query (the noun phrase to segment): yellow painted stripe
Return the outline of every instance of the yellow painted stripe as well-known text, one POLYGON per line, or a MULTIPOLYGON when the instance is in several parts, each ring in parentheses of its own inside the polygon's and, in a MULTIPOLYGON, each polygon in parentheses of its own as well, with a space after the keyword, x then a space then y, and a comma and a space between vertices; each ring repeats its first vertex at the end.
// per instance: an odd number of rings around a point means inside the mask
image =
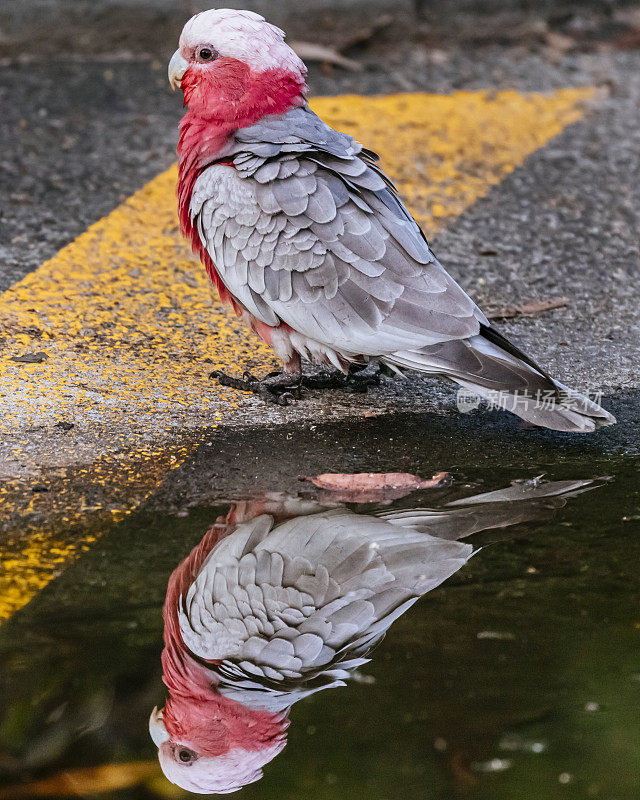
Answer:
POLYGON ((382 156, 382 165, 395 181, 405 201, 429 238, 442 228, 450 218, 457 216, 523 162, 526 157, 583 115, 585 103, 594 98, 593 88, 559 90, 550 94, 523 94, 514 90, 497 92, 458 92, 452 95, 404 94, 370 97, 356 95, 317 99, 312 105, 318 114, 334 127, 347 131, 382 156))
POLYGON ((130 513, 154 491, 172 470, 184 463, 198 445, 198 436, 186 443, 168 442, 163 450, 147 449, 139 443, 133 452, 108 455, 88 466, 79 466, 47 481, 49 492, 33 492, 33 485, 43 484, 41 480, 35 481, 7 482, 0 486, 0 504, 5 515, 11 514, 13 520, 10 528, 4 530, 0 550, 0 620, 5 620, 24 605, 117 522, 130 513))
POLYGON ((82 796, 121 790, 159 779, 162 775, 158 760, 104 765, 93 767, 66 770, 46 778, 39 780, 11 785, 0 789, 0 800, 17 800, 17 798, 38 797, 59 797, 82 796))
MULTIPOLYGON (((175 199, 176 168, 170 168, 0 297, 0 392, 0 434, 12 438, 14 459, 30 466, 27 427, 63 420, 77 421, 95 432, 96 441, 118 429, 122 450, 129 453, 128 467, 108 456, 88 469, 78 488, 71 480, 58 499, 62 509, 57 523, 33 530, 29 523, 27 541, 18 536, 13 545, 0 550, 0 619, 20 608, 91 541, 68 542, 64 527, 85 517, 81 500, 82 486, 103 479, 117 500, 104 502, 118 513, 130 511, 154 488, 166 470, 186 457, 172 452, 172 430, 214 424, 233 415, 243 395, 215 385, 206 378, 213 367, 235 372, 264 370, 275 362, 269 350, 222 310, 201 267, 195 261, 177 230, 175 199), (43 350, 50 358, 39 364, 18 364, 9 357, 43 350), (130 483, 137 488, 127 497, 117 489, 130 483)), ((349 132, 382 155, 383 163, 429 236, 487 192, 528 155, 582 115, 585 102, 594 97, 592 89, 566 89, 547 95, 506 92, 460 92, 446 97, 419 93, 378 97, 346 96, 314 99, 313 108, 330 123, 349 132)), ((25 499, 14 501, 24 484, 6 484, 3 502, 22 502, 25 520, 33 516, 25 499)), ((91 536, 98 536, 108 523, 91 525, 91 536)), ((50 457, 54 464, 59 438, 53 441, 50 457)))

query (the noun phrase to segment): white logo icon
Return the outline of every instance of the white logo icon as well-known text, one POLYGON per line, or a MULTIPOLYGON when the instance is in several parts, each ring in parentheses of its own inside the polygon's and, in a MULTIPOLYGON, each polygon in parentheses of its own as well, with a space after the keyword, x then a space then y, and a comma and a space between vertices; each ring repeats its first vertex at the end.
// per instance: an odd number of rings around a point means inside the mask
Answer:
POLYGON ((458 410, 462 413, 468 413, 479 407, 481 402, 481 398, 471 390, 465 388, 461 388, 457 390, 456 401, 458 410))

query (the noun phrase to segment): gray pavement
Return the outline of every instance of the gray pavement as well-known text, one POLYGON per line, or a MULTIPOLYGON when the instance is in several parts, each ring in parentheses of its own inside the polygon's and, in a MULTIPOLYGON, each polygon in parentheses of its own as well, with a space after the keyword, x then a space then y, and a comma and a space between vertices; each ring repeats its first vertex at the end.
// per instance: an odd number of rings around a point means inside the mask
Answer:
POLYGON ((633 176, 640 173, 640 130, 637 119, 640 102, 639 60, 636 53, 590 63, 591 68, 607 69, 616 90, 583 120, 569 127, 545 147, 530 156, 523 167, 506 178, 491 194, 468 210, 433 243, 441 259, 482 306, 517 304, 519 297, 570 297, 569 307, 501 325, 506 334, 514 337, 554 374, 565 377, 586 389, 598 388, 608 391, 640 386, 640 187, 633 176), (494 256, 483 257, 477 252, 488 245, 496 251, 494 256))
MULTIPOLYGON (((341 44, 356 36, 381 15, 390 15, 387 42, 406 41, 417 37, 433 46, 452 45, 462 42, 467 46, 490 43, 532 45, 543 44, 547 32, 575 36, 580 46, 588 46, 627 31, 627 11, 638 4, 632 0, 493 0, 303 0, 243 0, 225 0, 223 7, 245 8, 262 14, 296 38, 341 44)), ((215 5, 209 0, 4 0, 0 10, 0 53, 13 57, 37 58, 66 50, 92 55, 117 51, 141 52, 165 55, 170 54, 168 43, 177 35, 185 19, 192 14, 215 5)))
POLYGON ((0 123, 0 137, 4 143, 0 165, 0 209, 2 228, 0 243, 0 290, 3 290, 44 261, 174 161, 180 104, 167 88, 165 65, 157 61, 62 62, 25 65, 13 64, 0 68, 0 103, 4 111, 0 123))
MULTIPOLYGON (((638 209, 640 197, 636 179, 640 165, 638 110, 640 99, 640 51, 599 45, 588 52, 551 52, 544 47, 485 41, 473 49, 454 41, 437 48, 412 39, 400 47, 377 41, 357 53, 365 69, 357 73, 311 67, 310 82, 313 94, 423 90, 437 92, 479 88, 543 91, 569 86, 598 86, 603 92, 584 120, 568 128, 434 239, 433 246, 449 270, 482 305, 496 308, 530 298, 568 295, 570 305, 542 315, 505 322, 501 327, 563 381, 593 391, 603 391, 606 404, 621 418, 618 429, 597 434, 598 447, 637 450, 640 374, 638 209), (478 254, 489 245, 496 255, 478 254)), ((0 289, 11 285, 173 161, 181 102, 167 87, 164 62, 149 53, 79 55, 65 51, 52 58, 8 59, 0 69, 0 101, 4 110, 0 211, 2 215, 0 289)), ((234 425, 273 424, 343 417, 415 411, 455 415, 454 393, 443 385, 416 378, 407 385, 387 384, 364 397, 345 395, 329 400, 313 395, 291 409, 272 409, 248 398, 234 418, 234 425)), ((49 430, 28 432, 27 460, 10 455, 11 441, 4 444, 4 475, 30 475, 33 465, 87 463, 113 448, 122 435, 87 425, 66 435, 67 445, 52 455, 49 430)), ((488 427, 517 429, 502 417, 471 415, 475 420, 458 418, 462 434, 488 427)), ((206 413, 189 420, 190 427, 207 427, 206 413)))

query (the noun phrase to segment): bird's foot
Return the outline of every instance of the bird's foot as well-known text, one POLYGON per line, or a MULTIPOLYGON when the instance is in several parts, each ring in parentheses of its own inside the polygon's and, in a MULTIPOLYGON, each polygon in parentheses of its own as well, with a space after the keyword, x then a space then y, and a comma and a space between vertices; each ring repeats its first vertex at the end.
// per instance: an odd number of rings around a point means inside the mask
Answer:
POLYGON ((386 373, 384 365, 376 364, 352 365, 347 375, 337 370, 320 372, 305 376, 300 372, 283 372, 275 371, 270 373, 262 379, 258 379, 246 371, 240 379, 216 370, 210 373, 209 377, 217 381, 221 385, 256 394, 267 402, 286 406, 300 399, 302 387, 318 390, 329 389, 342 389, 354 393, 366 393, 369 387, 379 385, 381 375, 386 373))
POLYGON ((217 370, 210 373, 209 378, 217 380, 220 385, 254 393, 267 402, 285 406, 289 405, 300 397, 301 374, 297 372, 291 373, 275 371, 260 379, 255 378, 251 373, 245 372, 241 378, 236 378, 217 370))
POLYGON ((372 369, 370 364, 351 366, 347 375, 337 370, 332 371, 318 372, 312 375, 302 376, 301 382, 304 387, 311 389, 344 389, 353 393, 366 393, 369 387, 380 385, 380 377, 383 372, 382 366, 376 363, 372 369))

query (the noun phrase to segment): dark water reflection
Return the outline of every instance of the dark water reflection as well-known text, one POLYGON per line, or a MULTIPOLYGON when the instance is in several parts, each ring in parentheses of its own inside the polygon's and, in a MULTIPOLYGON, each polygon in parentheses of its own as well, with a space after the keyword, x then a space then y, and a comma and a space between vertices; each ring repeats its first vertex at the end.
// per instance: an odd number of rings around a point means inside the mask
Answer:
MULTIPOLYGON (((323 798, 447 800, 631 799, 640 796, 640 500, 637 461, 519 450, 519 443, 501 461, 498 453, 471 452, 467 440, 457 450, 445 441, 437 452, 426 444, 414 452, 397 430, 387 453, 379 433, 366 430, 366 443, 379 436, 375 452, 360 447, 355 461, 323 443, 320 457, 305 442, 305 464, 283 462, 281 471, 257 464, 247 443, 206 448, 192 478, 165 487, 143 508, 107 532, 97 545, 0 629, 0 798, 73 796, 147 800, 191 796, 166 780, 149 737, 149 710, 164 707, 168 693, 162 684, 163 621, 160 611, 176 568, 208 536, 203 552, 211 550, 215 537, 232 549, 243 535, 237 528, 266 513, 275 516, 275 529, 287 524, 303 531, 321 518, 330 529, 340 518, 349 536, 363 536, 368 545, 351 564, 352 577, 362 581, 375 598, 376 580, 366 578, 372 526, 383 526, 400 538, 400 548, 387 570, 395 592, 392 604, 357 614, 358 625, 329 647, 338 655, 325 661, 311 651, 285 675, 280 650, 268 664, 264 652, 243 655, 242 667, 198 667, 224 678, 217 692, 273 720, 276 747, 251 765, 251 771, 232 773, 238 784, 264 769, 263 779, 247 785, 238 796, 267 800, 323 798), (331 470, 381 472, 397 468, 428 477, 442 468, 454 476, 450 486, 422 489, 390 501, 368 496, 365 504, 330 498, 298 482, 297 475, 331 470), (393 620, 384 615, 417 595, 429 592, 393 620), (416 532, 396 524, 413 507, 416 532), (488 494, 514 485, 515 499, 488 494), (587 485, 597 475, 610 475, 612 479, 587 485), (219 498, 243 497, 243 503, 222 502, 219 498), (318 690, 342 679, 348 685, 318 690), (367 664, 349 664, 350 659, 370 658, 367 664), (389 626, 386 637, 369 651, 389 626)), ((178 677, 170 690, 211 731, 210 696, 214 694, 207 683, 195 702, 193 689, 178 677)), ((312 555, 295 535, 287 545, 289 558, 300 552, 316 573, 323 553, 312 555)), ((352 590, 348 570, 337 582, 339 597, 352 590)), ((297 436, 272 446, 274 460, 297 436)), ((386 564, 385 546, 375 553, 386 564)), ((184 738, 194 753, 199 742, 184 738)), ((288 623, 297 637, 295 614, 288 623)), ((190 642, 195 651, 206 635, 190 642)))
MULTIPOLYGON (((374 510, 359 515, 339 502, 346 492, 336 492, 334 503, 326 491, 324 503, 273 493, 247 503, 233 504, 225 519, 219 519, 171 576, 164 608, 163 678, 170 695, 164 710, 153 709, 149 729, 164 773, 173 783, 195 793, 230 793, 262 778, 262 768, 285 748, 292 705, 323 690, 345 686, 349 679, 367 680, 359 671, 390 628, 417 600, 455 574, 478 550, 460 540, 479 532, 546 517, 573 497, 596 486, 590 481, 543 481, 535 479, 487 493, 468 496, 435 509, 415 507, 374 510)), ((368 500, 376 493, 368 487, 388 484, 385 475, 362 475, 346 494, 352 501, 359 493, 368 500)), ((476 767, 487 772, 507 768, 506 759, 496 759, 476 767)), ((485 631, 479 638, 510 639, 513 634, 485 631)), ((446 740, 440 738, 435 747, 446 750, 446 740)), ((532 743, 532 752, 541 751, 542 743, 532 743)), ((390 493, 386 487, 378 489, 381 496, 390 493)), ((505 747, 518 747, 514 738, 505 747)))

